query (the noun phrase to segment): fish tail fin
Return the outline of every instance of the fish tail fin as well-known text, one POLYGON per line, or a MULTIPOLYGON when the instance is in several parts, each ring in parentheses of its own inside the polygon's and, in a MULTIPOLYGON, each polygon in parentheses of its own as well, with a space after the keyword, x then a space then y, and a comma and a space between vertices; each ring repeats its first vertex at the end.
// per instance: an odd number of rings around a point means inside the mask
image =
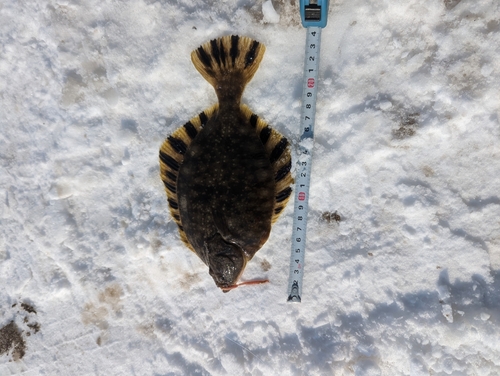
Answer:
POLYGON ((252 78, 257 70, 265 52, 265 46, 262 44, 250 38, 231 35, 212 40, 202 45, 191 53, 191 58, 195 67, 199 72, 214 88, 220 101, 227 100, 239 101, 246 85, 252 78))

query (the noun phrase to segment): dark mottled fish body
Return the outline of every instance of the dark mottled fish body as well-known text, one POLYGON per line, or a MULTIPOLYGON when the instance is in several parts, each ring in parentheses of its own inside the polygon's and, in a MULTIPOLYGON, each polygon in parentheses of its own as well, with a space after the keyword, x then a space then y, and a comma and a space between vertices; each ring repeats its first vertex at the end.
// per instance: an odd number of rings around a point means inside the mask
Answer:
POLYGON ((269 126, 240 102, 245 85, 251 80, 262 59, 266 47, 246 37, 227 36, 206 43, 191 53, 193 64, 206 80, 213 85, 218 97, 219 103, 201 113, 169 136, 162 146, 160 152, 161 177, 165 185, 171 212, 179 227, 181 238, 205 263, 217 286, 226 291, 233 288, 248 262, 267 240, 272 225, 282 211, 290 196, 292 179, 290 175, 291 160, 287 140, 269 126))
POLYGON ((202 249, 205 241, 218 231, 228 242, 234 239, 250 257, 263 245, 269 234, 274 202, 268 198, 274 195, 274 178, 272 168, 261 141, 250 126, 249 121, 242 116, 238 107, 232 108, 229 105, 227 109, 221 107, 217 116, 210 119, 190 146, 179 172, 177 181, 178 199, 184 231, 188 235, 188 239, 195 249, 202 249), (249 224, 252 224, 249 232, 249 224))

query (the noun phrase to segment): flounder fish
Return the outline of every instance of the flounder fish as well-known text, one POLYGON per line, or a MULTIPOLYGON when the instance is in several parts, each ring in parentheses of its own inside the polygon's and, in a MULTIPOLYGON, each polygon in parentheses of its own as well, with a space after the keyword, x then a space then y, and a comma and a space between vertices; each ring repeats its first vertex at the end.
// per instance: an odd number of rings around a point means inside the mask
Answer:
POLYGON ((160 149, 160 175, 165 187, 171 214, 178 226, 181 239, 207 266, 217 286, 226 292, 240 285, 262 283, 268 280, 237 283, 247 263, 268 239, 272 224, 276 221, 286 204, 292 191, 291 160, 288 140, 273 129, 240 101, 245 87, 257 70, 265 52, 265 45, 249 38, 232 35, 212 40, 202 45, 191 53, 191 59, 196 69, 215 89, 219 102, 197 115, 175 131, 165 140, 160 149))

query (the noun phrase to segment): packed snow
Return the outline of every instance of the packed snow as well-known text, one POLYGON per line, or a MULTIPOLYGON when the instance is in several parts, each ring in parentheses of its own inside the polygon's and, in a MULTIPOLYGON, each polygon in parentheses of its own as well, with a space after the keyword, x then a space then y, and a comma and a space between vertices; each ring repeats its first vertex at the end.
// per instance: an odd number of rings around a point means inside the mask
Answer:
POLYGON ((191 65, 189 52, 211 39, 232 33, 251 37, 266 45, 266 55, 242 99, 253 111, 291 140, 294 162, 298 157, 302 79, 306 31, 301 25, 297 1, 107 0, 4 0, 0 10, 0 375, 498 375, 500 371, 500 2, 493 0, 331 0, 328 23, 322 37, 306 258, 302 303, 286 303, 294 200, 273 227, 270 238, 245 269, 243 280, 269 278, 269 284, 241 287, 224 295, 215 285, 204 264, 182 244, 170 214, 159 172, 158 149, 167 135, 216 101, 214 90, 191 65))

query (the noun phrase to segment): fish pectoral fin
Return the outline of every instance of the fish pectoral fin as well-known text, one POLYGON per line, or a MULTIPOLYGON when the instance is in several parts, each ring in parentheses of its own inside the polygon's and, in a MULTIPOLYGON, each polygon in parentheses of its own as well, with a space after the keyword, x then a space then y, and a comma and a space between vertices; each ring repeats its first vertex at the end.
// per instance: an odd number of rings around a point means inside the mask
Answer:
POLYGON ((236 239, 231 233, 225 217, 220 209, 213 208, 212 212, 213 220, 218 232, 226 242, 230 243, 237 244, 236 239))

